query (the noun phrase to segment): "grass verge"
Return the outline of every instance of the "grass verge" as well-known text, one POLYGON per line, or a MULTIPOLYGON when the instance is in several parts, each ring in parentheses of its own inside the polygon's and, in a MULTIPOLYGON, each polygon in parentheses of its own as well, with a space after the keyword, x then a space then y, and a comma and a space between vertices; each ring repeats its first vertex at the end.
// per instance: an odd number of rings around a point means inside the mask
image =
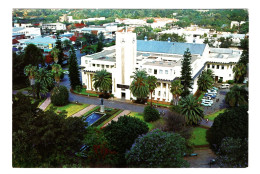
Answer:
POLYGON ((226 110, 227 109, 222 109, 214 113, 204 116, 204 119, 208 119, 212 121, 214 121, 215 118, 220 114, 225 112, 226 110))
POLYGON ((58 113, 64 110, 67 112, 67 117, 68 117, 78 112, 88 106, 90 105, 88 104, 80 104, 70 103, 64 106, 55 106, 51 103, 46 109, 45 111, 49 110, 52 106, 55 108, 55 113, 58 113))
POLYGON ((85 88, 82 88, 80 92, 79 92, 75 90, 73 90, 74 93, 83 95, 95 97, 99 97, 99 95, 98 94, 88 93, 87 93, 85 88))
POLYGON ((207 129, 205 129, 200 127, 196 127, 192 129, 194 130, 193 131, 190 139, 190 143, 193 145, 198 146, 203 145, 207 145, 209 144, 206 139, 206 135, 207 129))

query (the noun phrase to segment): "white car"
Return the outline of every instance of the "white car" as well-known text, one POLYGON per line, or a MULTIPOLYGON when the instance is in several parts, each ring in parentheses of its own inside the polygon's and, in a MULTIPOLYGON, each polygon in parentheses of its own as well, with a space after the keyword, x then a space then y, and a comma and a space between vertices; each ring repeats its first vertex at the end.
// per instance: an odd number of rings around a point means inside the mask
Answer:
POLYGON ((220 88, 224 89, 228 89, 230 86, 230 84, 222 84, 220 88))
POLYGON ((202 103, 208 103, 213 104, 213 100, 203 99, 202 98, 202 103))
POLYGON ((202 102, 201 105, 206 106, 211 106, 211 103, 207 102, 202 102))
POLYGON ((214 93, 212 94, 217 94, 217 91, 215 90, 208 90, 207 91, 209 94, 214 93))

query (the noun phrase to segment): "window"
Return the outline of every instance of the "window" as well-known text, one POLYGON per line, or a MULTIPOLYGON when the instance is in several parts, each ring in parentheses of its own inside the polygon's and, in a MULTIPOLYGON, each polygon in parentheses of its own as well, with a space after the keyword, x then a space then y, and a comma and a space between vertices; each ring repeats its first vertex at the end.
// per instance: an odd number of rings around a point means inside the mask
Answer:
POLYGON ((160 96, 160 92, 162 91, 158 91, 158 96, 160 96))
POLYGON ((219 69, 219 65, 217 65, 217 69, 219 69))
POLYGON ((155 89, 153 92, 153 95, 155 95, 155 89))
POLYGON ((231 77, 231 74, 229 74, 229 77, 231 77))
POLYGON ((212 69, 216 68, 215 67, 214 63, 213 65, 212 63, 212 69))
POLYGON ((166 83, 163 83, 163 87, 166 87, 166 83))
POLYGON ((100 67, 100 64, 97 64, 97 67, 100 67))
POLYGON ((207 68, 210 68, 210 64, 207 64, 207 68))
POLYGON ((159 74, 163 74, 163 70, 159 70, 159 74))
POLYGON ((152 69, 150 67, 148 70, 149 73, 152 73, 152 69))
POLYGON ((222 69, 224 69, 224 65, 222 65, 222 69))
POLYGON ((106 68, 109 68, 109 65, 106 65, 106 68))
POLYGON ((95 64, 92 64, 93 67, 95 67, 95 64))
POLYGON ((232 65, 230 65, 230 68, 232 68, 232 65))
POLYGON ((154 69, 154 74, 157 74, 157 69, 154 69))
POLYGON ((102 69, 104 69, 104 65, 102 65, 102 69))
POLYGON ((165 74, 168 74, 168 70, 165 70, 165 74))

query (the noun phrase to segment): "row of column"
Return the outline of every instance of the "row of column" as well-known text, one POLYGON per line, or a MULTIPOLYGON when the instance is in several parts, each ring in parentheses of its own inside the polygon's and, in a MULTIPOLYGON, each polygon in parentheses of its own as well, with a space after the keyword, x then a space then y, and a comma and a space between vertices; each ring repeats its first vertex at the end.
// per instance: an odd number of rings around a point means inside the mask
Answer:
MULTIPOLYGON (((163 101, 163 99, 165 99, 166 102, 170 102, 172 98, 171 96, 172 96, 170 92, 170 83, 169 85, 166 81, 166 86, 167 87, 163 88, 163 82, 159 82, 160 84, 160 86, 155 89, 155 95, 153 95, 155 101, 156 100, 159 98, 159 101, 163 101), (158 96, 158 92, 160 91, 160 96, 158 96), (165 98, 164 95, 164 91, 166 95, 165 94, 165 98)), ((151 96, 150 97, 151 99, 151 96)))
POLYGON ((90 73, 87 73, 87 90, 92 90, 92 77, 90 73))

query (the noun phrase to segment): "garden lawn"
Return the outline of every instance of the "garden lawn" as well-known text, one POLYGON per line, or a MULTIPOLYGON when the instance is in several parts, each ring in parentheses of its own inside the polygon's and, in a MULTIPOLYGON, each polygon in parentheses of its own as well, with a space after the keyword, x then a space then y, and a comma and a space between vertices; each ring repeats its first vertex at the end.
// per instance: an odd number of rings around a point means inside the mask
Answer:
POLYGON ((88 93, 87 93, 85 88, 83 88, 83 90, 82 88, 80 92, 79 92, 75 90, 72 92, 79 94, 85 95, 88 96, 99 97, 99 95, 98 94, 88 93))
MULTIPOLYGON (((67 117, 68 117, 78 112, 88 106, 90 105, 88 104, 80 104, 70 103, 64 106, 54 106, 55 110, 54 109, 55 113, 58 113, 60 110, 60 112, 64 110, 67 111, 67 117)), ((49 110, 51 106, 53 106, 52 102, 46 109, 47 110, 49 110)))
POLYGON ((193 130, 190 140, 191 144, 196 146, 201 145, 207 145, 209 144, 206 139, 206 135, 207 129, 199 127, 195 127, 197 128, 193 128, 193 130))
MULTIPOLYGON (((170 105, 164 104, 153 102, 153 105, 156 106, 160 106, 170 108, 172 106, 170 105)), ((147 105, 150 105, 150 102, 147 102, 147 105)))
POLYGON ((204 116, 204 119, 208 119, 207 118, 212 121, 214 121, 214 120, 219 114, 224 113, 226 109, 222 109, 214 113, 204 116))
POLYGON ((128 115, 133 117, 138 118, 143 121, 148 125, 149 131, 151 131, 154 127, 154 123, 160 121, 164 120, 161 118, 158 120, 154 122, 150 122, 149 124, 149 122, 145 122, 143 116, 143 114, 141 113, 136 112, 132 112, 129 114, 128 115))

